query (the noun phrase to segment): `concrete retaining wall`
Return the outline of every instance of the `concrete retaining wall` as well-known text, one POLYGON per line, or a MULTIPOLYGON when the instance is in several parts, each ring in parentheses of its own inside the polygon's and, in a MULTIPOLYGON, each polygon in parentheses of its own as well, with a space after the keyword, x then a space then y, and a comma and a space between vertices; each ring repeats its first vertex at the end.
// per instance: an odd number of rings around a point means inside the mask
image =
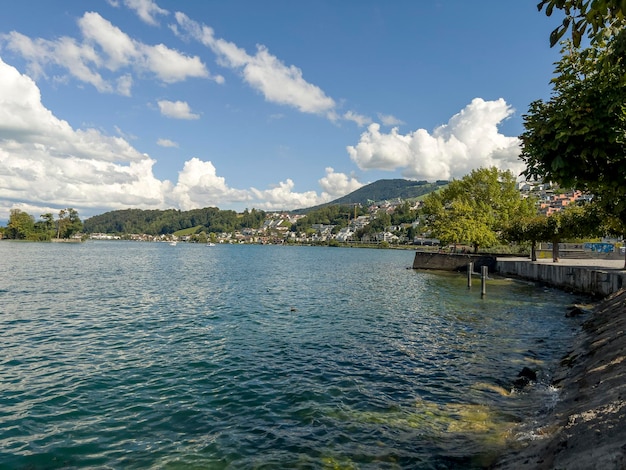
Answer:
POLYGON ((510 261, 497 259, 496 272, 501 275, 518 277, 524 279, 541 282, 556 287, 583 293, 599 297, 605 297, 617 291, 626 285, 626 273, 620 271, 597 269, 593 268, 541 263, 533 263, 529 261, 510 261))
POLYGON ((488 266, 490 272, 495 272, 496 266, 496 257, 487 255, 435 253, 437 252, 423 252, 417 251, 414 258, 413 269, 423 269, 453 271, 466 271, 469 263, 474 263, 474 271, 479 273, 482 266, 488 266))

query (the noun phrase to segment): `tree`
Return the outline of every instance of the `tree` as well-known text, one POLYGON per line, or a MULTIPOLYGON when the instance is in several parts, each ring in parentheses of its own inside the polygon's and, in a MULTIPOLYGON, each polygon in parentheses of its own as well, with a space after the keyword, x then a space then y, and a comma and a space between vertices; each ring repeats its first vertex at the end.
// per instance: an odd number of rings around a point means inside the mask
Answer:
POLYGON ((535 214, 534 201, 522 198, 516 187, 516 181, 511 172, 492 167, 474 170, 460 180, 454 180, 445 188, 439 192, 429 194, 425 199, 423 210, 426 224, 434 236, 445 242, 459 243, 464 242, 473 245, 475 253, 482 246, 491 246, 497 242, 498 237, 514 218, 535 214))
POLYGON ((10 239, 29 239, 33 236, 35 225, 34 217, 31 215, 18 209, 11 209, 9 219, 5 236, 10 239))
POLYGON ((60 209, 57 222, 57 238, 70 238, 82 229, 82 223, 76 210, 72 208, 65 209, 60 209))
POLYGON ((602 225, 597 218, 597 213, 591 205, 587 206, 569 205, 564 209, 548 217, 544 228, 544 232, 543 236, 544 240, 552 242, 553 252, 553 262, 559 262, 559 243, 567 239, 588 237, 600 235, 602 230, 602 225))
POLYGON ((376 215, 371 221, 369 225, 374 232, 382 232, 386 231, 391 224, 391 215, 384 210, 379 210, 376 215))
POLYGON ((572 41, 575 47, 579 47, 583 36, 587 31, 592 40, 603 29, 608 25, 617 24, 624 21, 624 15, 626 11, 626 2, 619 0, 541 0, 537 7, 540 12, 545 6, 545 12, 547 16, 551 16, 555 8, 564 11, 566 16, 562 23, 550 34, 550 46, 553 47, 563 36, 570 27, 572 32, 572 41))
POLYGON ((535 247, 537 242, 543 241, 552 243, 552 250, 553 262, 559 262, 559 242, 568 239, 602 236, 607 230, 602 214, 599 210, 598 206, 592 203, 581 205, 569 205, 564 209, 549 216, 542 215, 517 219, 506 229, 506 235, 509 240, 521 242, 527 241, 531 243, 531 261, 536 261, 535 247))
POLYGON ((62 232, 64 235, 65 231, 65 226, 67 223, 67 213, 65 209, 61 209, 59 212, 58 216, 57 225, 57 238, 61 238, 62 232))
POLYGON ((460 199, 452 199, 445 207, 442 205, 437 217, 433 218, 430 225, 433 235, 437 237, 443 244, 453 244, 455 249, 458 244, 465 243, 471 244, 474 248, 474 252, 477 252, 479 246, 490 246, 496 243, 497 239, 495 232, 491 230, 486 221, 485 217, 472 207, 467 201, 460 199))
POLYGON ((531 103, 528 113, 523 116, 525 131, 521 136, 522 146, 521 158, 525 161, 527 168, 524 173, 527 177, 535 179, 543 178, 558 183, 562 186, 592 191, 612 187, 622 192, 626 191, 626 142, 624 135, 626 128, 626 114, 624 108, 626 101, 625 64, 608 68, 599 65, 598 60, 608 60, 605 50, 596 52, 572 50, 569 54, 564 54, 557 67, 558 77, 553 80, 555 90, 549 102, 538 100, 531 103))
POLYGON ((42 224, 43 228, 46 232, 50 232, 53 231, 54 227, 54 215, 51 213, 44 213, 46 214, 41 214, 40 217, 42 220, 42 224))
POLYGON ((553 81, 553 94, 547 102, 539 100, 533 102, 524 118, 525 132, 521 135, 522 148, 521 157, 528 166, 524 173, 528 179, 541 179, 558 183, 563 187, 575 188, 593 194, 595 203, 602 207, 606 214, 620 221, 622 234, 626 233, 626 59, 626 29, 605 28, 598 36, 593 46, 582 50, 566 46, 556 68, 557 76, 553 81))
POLYGON ((537 261, 536 250, 537 243, 543 240, 546 232, 547 218, 545 215, 537 215, 529 217, 521 217, 514 220, 505 230, 505 238, 511 241, 520 242, 529 242, 531 250, 530 256, 532 261, 537 261))

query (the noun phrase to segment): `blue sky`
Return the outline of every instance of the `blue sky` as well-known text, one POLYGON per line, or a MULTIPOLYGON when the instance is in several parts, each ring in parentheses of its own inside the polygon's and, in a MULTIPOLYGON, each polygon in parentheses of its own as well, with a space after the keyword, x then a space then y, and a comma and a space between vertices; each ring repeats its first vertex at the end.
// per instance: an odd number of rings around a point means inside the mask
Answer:
POLYGON ((523 131, 522 118, 532 100, 548 98, 558 49, 549 49, 548 37, 559 17, 548 18, 536 10, 536 1, 396 0, 389 2, 366 0, 267 1, 244 0, 176 2, 172 0, 27 0, 6 5, 0 18, 0 219, 7 219, 10 209, 17 208, 35 215, 74 206, 83 218, 115 209, 188 209, 212 206, 240 211, 246 208, 273 210, 307 207, 335 199, 377 179, 400 178, 428 180, 459 178, 478 167, 494 166, 520 173, 518 135, 523 131))

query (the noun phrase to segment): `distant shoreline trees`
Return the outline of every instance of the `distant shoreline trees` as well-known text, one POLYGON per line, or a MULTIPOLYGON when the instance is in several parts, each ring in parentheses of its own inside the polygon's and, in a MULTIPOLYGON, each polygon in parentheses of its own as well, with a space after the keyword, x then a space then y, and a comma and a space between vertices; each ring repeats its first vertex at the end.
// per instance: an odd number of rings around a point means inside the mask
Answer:
POLYGON ((77 211, 72 208, 68 208, 59 210, 58 218, 55 220, 54 215, 50 213, 41 214, 40 220, 36 221, 33 216, 19 209, 11 209, 7 226, 4 231, 4 238, 17 240, 40 241, 49 241, 55 238, 69 239, 75 234, 81 231, 83 225, 77 211))

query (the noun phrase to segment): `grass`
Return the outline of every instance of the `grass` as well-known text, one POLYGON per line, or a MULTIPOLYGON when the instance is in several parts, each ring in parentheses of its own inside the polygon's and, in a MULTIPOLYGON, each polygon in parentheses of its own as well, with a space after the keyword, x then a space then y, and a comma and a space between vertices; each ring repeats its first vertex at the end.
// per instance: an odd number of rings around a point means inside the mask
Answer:
POLYGON ((180 230, 173 233, 174 236, 180 237, 185 236, 192 235, 199 231, 203 226, 204 225, 199 225, 197 226, 180 230))

